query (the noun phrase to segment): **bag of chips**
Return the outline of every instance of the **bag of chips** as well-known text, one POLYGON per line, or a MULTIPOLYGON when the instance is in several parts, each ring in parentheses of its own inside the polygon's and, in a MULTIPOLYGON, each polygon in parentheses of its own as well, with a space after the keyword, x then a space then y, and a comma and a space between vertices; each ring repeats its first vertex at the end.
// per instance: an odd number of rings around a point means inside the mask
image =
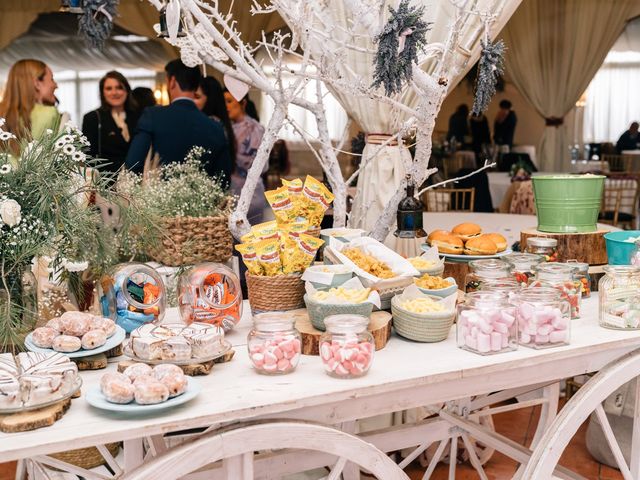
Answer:
POLYGON ((282 264, 280 254, 280 243, 278 239, 266 239, 255 244, 255 248, 257 255, 258 261, 264 271, 266 276, 274 276, 282 273, 282 264))
POLYGON ((311 226, 320 226, 325 213, 333 200, 334 196, 323 183, 311 176, 307 175, 302 193, 302 202, 304 210, 303 217, 307 218, 311 226))
POLYGON ((247 268, 248 272, 253 275, 262 275, 263 271, 262 267, 258 261, 256 249, 254 244, 249 243, 245 244, 239 244, 234 247, 241 255, 244 263, 247 268))
POLYGON ((274 213, 277 223, 280 225, 293 221, 295 217, 294 207, 290 197, 288 189, 285 185, 275 190, 266 191, 265 194, 267 201, 274 213))

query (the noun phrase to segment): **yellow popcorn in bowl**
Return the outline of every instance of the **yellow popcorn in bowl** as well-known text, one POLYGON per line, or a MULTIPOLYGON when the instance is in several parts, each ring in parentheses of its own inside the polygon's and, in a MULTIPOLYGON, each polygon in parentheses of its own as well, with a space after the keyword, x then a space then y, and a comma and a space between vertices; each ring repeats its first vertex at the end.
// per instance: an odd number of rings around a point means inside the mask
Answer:
POLYGON ((424 289, 433 290, 437 290, 447 288, 453 284, 451 282, 438 276, 432 276, 428 274, 425 274, 421 277, 414 280, 415 284, 419 287, 424 289))
POLYGON ((325 291, 317 291, 312 296, 313 299, 319 302, 326 302, 337 299, 349 303, 363 303, 368 299, 371 289, 367 288, 357 289, 353 289, 341 287, 335 287, 325 291))

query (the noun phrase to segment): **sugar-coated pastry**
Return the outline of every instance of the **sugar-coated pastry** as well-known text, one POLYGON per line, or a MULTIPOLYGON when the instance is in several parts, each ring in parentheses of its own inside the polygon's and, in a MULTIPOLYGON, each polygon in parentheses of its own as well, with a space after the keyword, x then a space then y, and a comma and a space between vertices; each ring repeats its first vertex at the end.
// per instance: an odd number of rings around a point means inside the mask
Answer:
POLYGON ((158 382, 158 379, 154 378, 156 377, 152 375, 141 375, 136 377, 136 378, 133 382, 134 387, 136 387, 136 388, 141 385, 150 383, 154 383, 158 382))
POLYGON ((54 339, 59 335, 58 331, 52 328, 46 326, 37 328, 33 331, 31 337, 32 341, 37 347, 44 348, 51 348, 53 344, 54 339))
POLYGON ((67 335, 59 335, 53 340, 52 347, 55 351, 67 353, 74 352, 81 349, 82 345, 81 339, 75 336, 67 335))
POLYGON ((107 337, 105 331, 101 329, 95 329, 89 331, 83 335, 81 340, 82 348, 87 350, 94 349, 103 345, 106 343, 107 337))
POLYGON ((92 315, 84 312, 66 312, 60 317, 62 324, 63 334, 80 337, 91 329, 91 321, 93 317, 92 315))
POLYGON ((116 380, 123 381, 131 383, 130 379, 122 373, 118 372, 110 372, 105 374, 101 377, 100 384, 101 390, 103 390, 106 383, 116 380))
POLYGON ((140 385, 135 388, 135 400, 138 404, 145 405, 161 403, 165 401, 169 398, 169 390, 163 383, 157 382, 152 383, 145 383, 140 385))
POLYGON ((16 408, 21 406, 22 402, 20 385, 18 377, 2 371, 0 371, 0 408, 16 408))
POLYGON ((135 381, 138 376, 145 375, 152 375, 152 367, 146 364, 142 363, 134 363, 125 369, 123 373, 128 376, 131 381, 135 381))
POLYGON ((116 329, 116 325, 114 321, 109 318, 103 317, 94 316, 91 320, 91 329, 102 329, 105 333, 107 338, 109 338, 115 333, 116 329))
POLYGON ((192 348, 188 340, 183 337, 177 336, 168 339, 163 342, 161 355, 163 360, 167 360, 182 361, 191 359, 192 348))
POLYGON ((131 402, 135 396, 135 388, 130 381, 119 379, 110 379, 104 382, 101 382, 101 390, 103 394, 108 401, 113 403, 124 404, 131 402))
POLYGON ((170 398, 180 395, 186 391, 188 385, 186 376, 182 372, 178 374, 175 373, 164 375, 161 381, 168 389, 170 398))
POLYGON ((157 380, 162 380, 164 376, 169 375, 183 374, 183 370, 179 366, 172 364, 158 364, 153 369, 153 374, 157 380))
POLYGON ((46 326, 55 330, 60 334, 64 333, 63 332, 63 323, 60 317, 56 317, 49 320, 46 324, 46 326))

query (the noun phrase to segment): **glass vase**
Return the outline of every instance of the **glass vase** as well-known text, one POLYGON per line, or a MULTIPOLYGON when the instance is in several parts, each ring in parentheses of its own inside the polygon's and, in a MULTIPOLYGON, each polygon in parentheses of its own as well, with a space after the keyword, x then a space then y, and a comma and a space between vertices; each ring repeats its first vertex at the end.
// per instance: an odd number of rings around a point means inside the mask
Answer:
POLYGON ((7 352, 17 353, 24 350, 24 337, 35 328, 38 316, 37 289, 37 281, 31 270, 31 264, 13 267, 6 275, 0 275, 0 353, 7 352))

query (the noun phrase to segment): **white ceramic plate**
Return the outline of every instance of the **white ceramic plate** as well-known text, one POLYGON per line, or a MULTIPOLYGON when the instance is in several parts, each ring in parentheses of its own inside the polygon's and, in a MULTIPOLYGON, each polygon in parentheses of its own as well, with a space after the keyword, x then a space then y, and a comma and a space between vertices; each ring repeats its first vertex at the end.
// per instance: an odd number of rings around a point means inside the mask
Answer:
POLYGON ((105 410, 120 412, 142 414, 149 412, 168 409, 178 405, 183 404, 193 399, 201 390, 200 386, 192 377, 187 377, 188 384, 187 389, 184 393, 178 396, 171 398, 164 402, 156 404, 146 405, 141 405, 134 402, 127 404, 120 404, 109 402, 102 393, 99 386, 95 386, 89 390, 85 395, 86 401, 94 407, 105 410))
MULTIPOLYGON (((497 258, 505 256, 514 252, 509 248, 504 251, 493 255, 462 255, 443 253, 438 254, 448 259, 462 262, 466 261, 470 261, 480 259, 497 258)), ((423 250, 430 248, 426 244, 422 246, 423 250)))
POLYGON ((232 345, 228 340, 223 340, 220 350, 211 356, 200 358, 191 358, 187 360, 170 360, 162 359, 150 360, 142 359, 136 356, 131 349, 129 342, 125 343, 123 353, 127 356, 136 361, 153 365, 168 363, 178 365, 189 365, 201 363, 213 360, 223 356, 232 349, 232 345))
MULTIPOLYGON (((105 344, 99 347, 89 350, 81 349, 74 352, 59 352, 71 358, 79 358, 93 355, 107 351, 121 344, 126 336, 125 330, 116 324, 116 330, 114 334, 108 338, 105 344)), ((32 333, 29 333, 25 339, 25 345, 27 349, 33 352, 48 353, 57 352, 50 348, 42 348, 35 345, 32 340, 32 333)))

